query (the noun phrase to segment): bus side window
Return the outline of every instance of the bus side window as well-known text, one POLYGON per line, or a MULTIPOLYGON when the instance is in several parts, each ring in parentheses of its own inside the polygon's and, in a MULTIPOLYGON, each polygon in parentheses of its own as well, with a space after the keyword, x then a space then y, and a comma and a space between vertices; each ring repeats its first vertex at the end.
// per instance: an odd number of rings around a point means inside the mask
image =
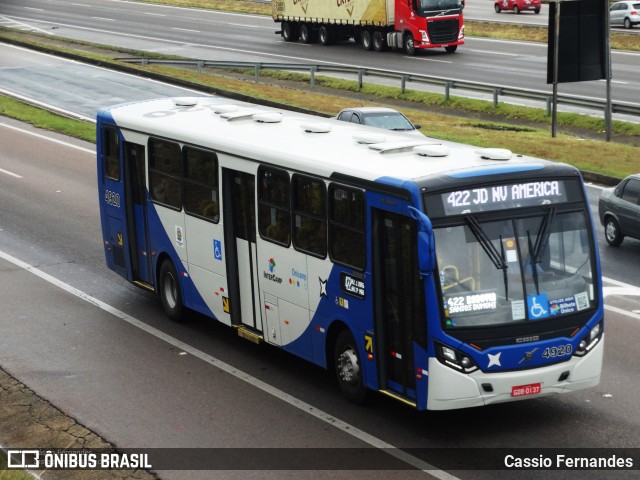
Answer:
POLYGON ((204 218, 218 224, 219 218, 218 175, 218 161, 217 156, 214 152, 209 152, 189 147, 183 147, 184 162, 184 179, 185 211, 189 214, 204 218))
POLYGON ((293 181, 293 207, 294 219, 293 242, 295 248, 322 258, 326 257, 327 250, 326 205, 326 188, 323 181, 294 174, 293 181))
POLYGON ((149 190, 153 201, 159 203, 163 204, 178 210, 182 209, 182 188, 180 178, 180 147, 177 143, 151 138, 149 141, 149 190))
POLYGON ((261 167, 258 172, 259 184, 259 230, 261 237, 286 247, 290 246, 291 232, 290 193, 290 185, 289 176, 286 171, 273 169, 267 169, 261 167))
POLYGON ((112 127, 105 127, 103 133, 103 149, 105 168, 107 177, 118 182, 120 179, 119 145, 119 138, 117 130, 112 127))
POLYGON ((329 187, 329 250, 330 258, 335 262, 362 270, 366 267, 365 203, 364 192, 332 184, 329 187))

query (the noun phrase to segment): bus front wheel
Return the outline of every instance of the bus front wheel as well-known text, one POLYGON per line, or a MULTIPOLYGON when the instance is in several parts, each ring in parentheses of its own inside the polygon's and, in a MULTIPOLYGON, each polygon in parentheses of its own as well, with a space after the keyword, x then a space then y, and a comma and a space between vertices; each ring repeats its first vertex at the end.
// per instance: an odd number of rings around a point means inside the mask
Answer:
POLYGON ((176 270, 173 264, 170 260, 165 260, 161 266, 159 278, 159 293, 163 309, 166 315, 172 320, 178 322, 182 320, 183 304, 180 283, 176 270))
POLYGON ((362 404, 366 398, 366 389, 363 382, 363 378, 362 365, 355 340, 348 330, 342 330, 337 337, 334 352, 334 362, 337 380, 343 395, 349 400, 357 404, 362 404))

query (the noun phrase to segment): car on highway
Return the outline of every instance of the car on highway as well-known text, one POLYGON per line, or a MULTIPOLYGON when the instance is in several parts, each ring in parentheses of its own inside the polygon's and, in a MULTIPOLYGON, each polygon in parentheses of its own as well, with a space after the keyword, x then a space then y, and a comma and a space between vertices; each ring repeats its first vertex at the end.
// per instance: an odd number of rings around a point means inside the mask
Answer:
POLYGON ((621 244, 625 236, 628 236, 640 240, 640 173, 629 176, 626 178, 615 187, 604 189, 601 193, 599 200, 599 218, 605 230, 605 238, 608 243, 613 246, 617 246, 621 244))
POLYGON ((340 111, 336 118, 337 120, 376 127, 389 130, 407 133, 408 134, 425 138, 418 130, 422 127, 420 125, 414 124, 404 115, 400 112, 391 108, 377 107, 359 107, 357 108, 347 108, 340 111))
POLYGON ((539 14, 541 10, 541 0, 495 0, 494 7, 496 13, 500 13, 502 11, 513 11, 516 15, 524 11, 534 11, 535 14, 539 14))
POLYGON ((636 25, 640 24, 640 1, 622 1, 614 4, 610 7, 610 25, 613 26, 619 25, 629 29, 636 25))

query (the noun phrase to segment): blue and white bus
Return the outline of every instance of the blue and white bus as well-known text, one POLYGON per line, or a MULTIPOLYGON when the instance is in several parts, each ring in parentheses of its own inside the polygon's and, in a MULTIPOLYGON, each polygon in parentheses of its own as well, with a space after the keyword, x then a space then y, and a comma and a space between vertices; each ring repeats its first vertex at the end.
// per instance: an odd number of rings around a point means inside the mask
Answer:
POLYGON ((97 160, 101 218, 107 266, 132 283, 157 294, 169 318, 179 321, 185 309, 194 310, 236 329, 243 338, 276 346, 320 366, 334 370, 342 392, 352 401, 361 402, 369 391, 381 392, 417 409, 456 409, 580 390, 599 384, 604 347, 603 300, 599 260, 592 221, 580 172, 568 165, 513 154, 504 149, 482 149, 310 116, 202 97, 163 99, 126 104, 100 110, 97 117, 97 160))

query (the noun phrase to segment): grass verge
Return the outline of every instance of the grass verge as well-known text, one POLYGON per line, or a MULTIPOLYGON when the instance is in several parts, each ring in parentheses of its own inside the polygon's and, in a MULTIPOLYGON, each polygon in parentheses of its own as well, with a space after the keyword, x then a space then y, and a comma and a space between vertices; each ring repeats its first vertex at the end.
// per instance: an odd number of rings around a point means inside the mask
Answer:
POLYGON ((21 470, 7 470, 7 459, 4 452, 0 449, 0 480, 34 480, 34 477, 30 475, 26 472, 21 470))

